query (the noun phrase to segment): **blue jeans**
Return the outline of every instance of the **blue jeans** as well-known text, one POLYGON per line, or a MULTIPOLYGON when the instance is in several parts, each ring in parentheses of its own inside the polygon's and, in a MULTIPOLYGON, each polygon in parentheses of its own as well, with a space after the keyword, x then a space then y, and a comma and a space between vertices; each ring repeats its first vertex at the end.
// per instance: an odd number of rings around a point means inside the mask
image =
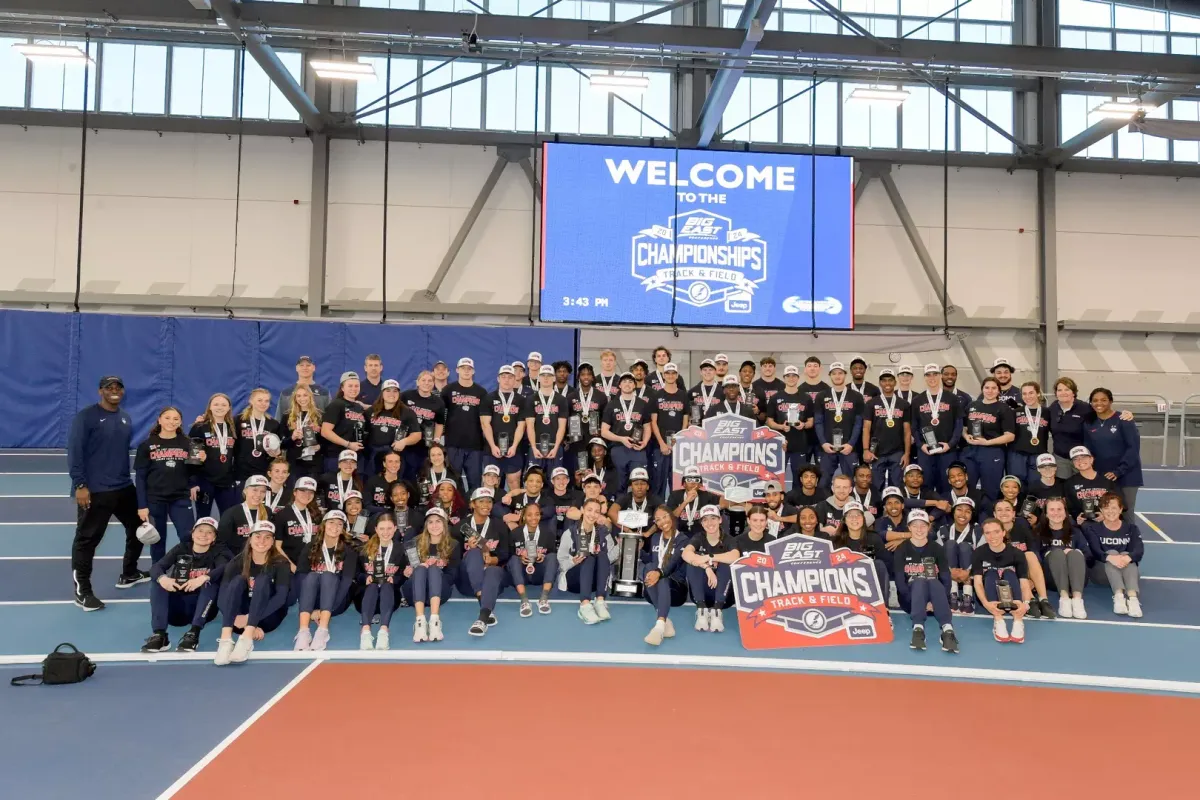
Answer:
POLYGON ((663 454, 656 442, 648 448, 650 452, 651 492, 663 498, 667 496, 671 490, 673 481, 673 453, 663 454))
POLYGON ((449 464, 465 479, 467 486, 463 488, 468 491, 481 485, 481 477, 484 452, 480 450, 473 450, 461 448, 447 448, 446 454, 449 464))
POLYGON ((181 543, 190 542, 192 528, 195 520, 190 499, 185 498, 168 502, 148 500, 148 508, 150 520, 161 535, 159 542, 151 546, 151 560, 156 563, 165 556, 167 549, 167 523, 168 517, 174 525, 178 537, 181 543))

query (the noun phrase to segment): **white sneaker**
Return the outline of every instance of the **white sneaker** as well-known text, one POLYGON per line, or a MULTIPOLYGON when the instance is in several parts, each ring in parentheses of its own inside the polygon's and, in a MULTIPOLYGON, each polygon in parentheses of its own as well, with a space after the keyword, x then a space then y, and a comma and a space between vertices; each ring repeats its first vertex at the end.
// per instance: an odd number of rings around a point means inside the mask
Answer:
POLYGON ((217 651, 214 660, 214 664, 218 666, 228 665, 230 663, 232 654, 234 649, 234 642, 230 639, 221 639, 218 643, 217 651))
POLYGON ((1073 618, 1073 604, 1070 597, 1065 593, 1061 593, 1058 608, 1058 614, 1060 618, 1067 619, 1073 618))
POLYGON ((429 622, 429 642, 442 641, 444 638, 441 620, 439 615, 431 615, 429 622))
POLYGON ((656 621, 650 632, 644 637, 644 641, 648 644, 654 646, 661 645, 665 634, 665 626, 662 621, 656 621))
POLYGON ((244 633, 238 638, 229 659, 233 663, 244 663, 249 657, 254 647, 254 642, 252 637, 244 633))
POLYGON ((374 642, 371 631, 368 629, 361 630, 360 639, 360 650, 374 650, 374 642))
POLYGON ((1005 643, 1010 641, 1009 633, 1006 621, 1003 617, 994 619, 993 630, 994 637, 997 642, 1005 643))
POLYGON ((722 610, 714 608, 709 610, 710 620, 710 630, 713 632, 723 632, 724 630, 722 610))
POLYGON ((389 630, 386 628, 381 628, 377 635, 375 645, 375 650, 390 650, 390 639, 389 630))
POLYGON ((664 620, 664 638, 673 638, 675 635, 675 629, 673 624, 669 618, 664 620))
POLYGON ((294 639, 294 651, 306 651, 311 649, 312 638, 311 629, 305 628, 298 631, 294 639))
POLYGON ((312 644, 312 650, 317 651, 325 651, 330 637, 329 629, 325 628, 319 627, 313 637, 312 644))
POLYGON ((1021 619, 1014 619, 1012 625, 1012 630, 1010 638, 1011 642, 1020 644, 1024 642, 1025 637, 1024 624, 1023 618, 1021 619))
POLYGON ((428 641, 428 635, 426 618, 422 615, 416 617, 413 630, 413 643, 419 643, 428 641))
POLYGON ((1083 597, 1078 597, 1071 600, 1073 614, 1073 618, 1078 619, 1087 619, 1087 613, 1085 607, 1083 597))
POLYGON ((1128 605, 1124 594, 1117 594, 1113 596, 1113 613, 1119 615, 1124 615, 1128 614, 1128 605))
POLYGON ((708 631, 709 629, 708 610, 703 608, 696 608, 696 614, 695 631, 708 631))
POLYGON ((899 608, 898 591, 895 583, 889 581, 887 606, 890 608, 899 608))
POLYGON ((1127 603, 1128 615, 1132 618, 1141 618, 1143 614, 1139 598, 1136 596, 1129 596, 1127 603))
POLYGON ((592 603, 581 603, 577 613, 578 618, 583 621, 585 625, 592 625, 601 621, 592 603))
POLYGON ((593 601, 593 605, 596 615, 600 621, 611 620, 611 614, 607 606, 606 599, 602 597, 598 597, 593 601))

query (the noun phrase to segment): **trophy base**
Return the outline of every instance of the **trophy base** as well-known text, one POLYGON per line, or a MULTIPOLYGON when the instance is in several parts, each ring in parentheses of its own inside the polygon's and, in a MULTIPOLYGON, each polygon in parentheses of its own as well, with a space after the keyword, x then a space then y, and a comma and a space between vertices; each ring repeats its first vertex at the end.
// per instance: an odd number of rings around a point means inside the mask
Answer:
POLYGON ((614 596, 627 597, 642 597, 642 585, 640 581, 636 580, 628 580, 618 579, 613 583, 612 593, 614 596))

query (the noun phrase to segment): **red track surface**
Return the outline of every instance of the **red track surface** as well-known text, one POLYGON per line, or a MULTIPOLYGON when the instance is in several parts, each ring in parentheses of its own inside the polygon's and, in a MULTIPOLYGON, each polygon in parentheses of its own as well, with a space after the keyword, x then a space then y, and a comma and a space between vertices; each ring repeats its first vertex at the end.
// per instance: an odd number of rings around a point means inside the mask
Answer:
POLYGON ((865 797, 974 800, 980 798, 1181 798, 1195 795, 1200 769, 1195 755, 1200 699, 942 681, 685 670, 509 665, 330 664, 319 666, 180 791, 178 798, 270 798, 338 800, 358 796, 421 798, 621 799, 740 797, 865 797), (518 702, 518 688, 535 684, 546 701, 518 702), (487 743, 504 744, 499 752, 481 750, 487 743), (663 759, 661 768, 651 766, 656 752, 663 759))

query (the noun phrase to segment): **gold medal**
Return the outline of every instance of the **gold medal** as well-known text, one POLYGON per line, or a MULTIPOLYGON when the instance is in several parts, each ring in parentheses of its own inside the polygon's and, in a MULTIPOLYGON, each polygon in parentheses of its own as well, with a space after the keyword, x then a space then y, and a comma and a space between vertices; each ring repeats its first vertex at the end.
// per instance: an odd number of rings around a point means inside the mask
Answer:
POLYGON ((1030 441, 1031 445, 1035 446, 1039 445, 1040 441, 1038 437, 1037 436, 1033 436, 1030 441))
POLYGON ((836 413, 834 417, 834 421, 839 423, 842 421, 843 417, 844 416, 840 413, 836 413))
POLYGON ((888 418, 886 422, 887 427, 891 428, 895 427, 895 421, 894 419, 888 418))
POLYGON ((506 413, 502 417, 502 421, 506 423, 510 422, 510 415, 506 413))

